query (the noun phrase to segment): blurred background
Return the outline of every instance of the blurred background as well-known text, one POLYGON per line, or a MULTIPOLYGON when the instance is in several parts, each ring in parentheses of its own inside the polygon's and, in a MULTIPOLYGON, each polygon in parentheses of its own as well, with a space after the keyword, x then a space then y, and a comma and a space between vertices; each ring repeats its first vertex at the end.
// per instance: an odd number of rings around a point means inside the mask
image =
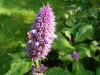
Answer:
POLYGON ((30 58, 28 56, 26 51, 25 51, 27 39, 26 33, 29 31, 34 21, 35 17, 39 11, 40 8, 44 5, 48 3, 50 4, 53 10, 56 17, 56 24, 57 22, 56 29, 56 33, 58 37, 54 40, 52 47, 52 51, 49 54, 46 59, 41 62, 50 68, 46 71, 46 75, 100 75, 100 1, 98 0, 0 0, 0 75, 31 75, 32 62, 30 58), (75 60, 72 56, 72 54, 74 50, 76 50, 78 54, 78 60, 75 60))

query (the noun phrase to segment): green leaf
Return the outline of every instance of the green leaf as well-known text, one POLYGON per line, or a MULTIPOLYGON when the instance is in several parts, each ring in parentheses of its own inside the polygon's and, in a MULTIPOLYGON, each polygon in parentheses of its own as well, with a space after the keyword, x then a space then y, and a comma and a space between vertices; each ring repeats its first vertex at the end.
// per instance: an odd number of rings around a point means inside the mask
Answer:
POLYGON ((22 59, 25 57, 22 57, 23 53, 18 54, 20 53, 15 54, 14 55, 12 54, 8 54, 13 57, 13 60, 11 64, 11 68, 9 70, 5 75, 24 75, 24 73, 27 73, 31 68, 32 62, 26 61, 28 60, 22 59))
POLYGON ((75 40, 76 42, 81 41, 88 39, 92 39, 93 37, 93 29, 92 25, 87 25, 80 27, 78 32, 76 33, 75 40))
POLYGON ((84 68, 82 64, 77 61, 73 63, 72 67, 72 71, 74 75, 88 75, 88 73, 84 68))
POLYGON ((12 62, 12 57, 8 55, 7 51, 5 49, 1 49, 0 47, 0 60, 1 58, 0 62, 0 66, 1 64, 0 69, 0 75, 4 75, 10 68, 11 60, 12 62))
POLYGON ((66 37, 68 37, 71 41, 71 32, 69 31, 65 31, 65 33, 66 37))
POLYGON ((96 75, 100 75, 100 68, 96 68, 96 75))
POLYGON ((46 73, 46 75, 72 75, 66 70, 65 72, 62 68, 56 67, 49 69, 46 73))
POLYGON ((59 59, 64 62, 70 61, 74 60, 73 59, 71 54, 61 55, 59 53, 59 59))
POLYGON ((95 75, 95 73, 91 71, 87 71, 88 73, 88 75, 95 75))
POLYGON ((87 57, 91 57, 92 55, 91 56, 91 51, 87 44, 83 43, 76 45, 75 46, 75 47, 78 52, 79 58, 83 58, 87 56, 87 57))
POLYGON ((62 34, 59 34, 57 38, 57 40, 56 38, 53 44, 53 49, 56 50, 66 53, 69 53, 67 52, 72 53, 72 50, 75 48, 69 43, 71 42, 67 41, 67 38, 66 40, 62 34))
POLYGON ((75 16, 71 16, 66 20, 65 24, 70 27, 74 25, 76 21, 76 17, 75 16))

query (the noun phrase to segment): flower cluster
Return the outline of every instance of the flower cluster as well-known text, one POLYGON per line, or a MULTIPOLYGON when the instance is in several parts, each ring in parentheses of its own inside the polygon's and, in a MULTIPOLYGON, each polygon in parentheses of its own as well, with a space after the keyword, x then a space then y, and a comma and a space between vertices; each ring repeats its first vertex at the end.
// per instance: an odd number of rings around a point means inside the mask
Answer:
POLYGON ((52 11, 52 9, 51 9, 49 4, 47 5, 43 8, 40 9, 40 11, 37 16, 34 23, 33 22, 33 26, 32 29, 26 34, 28 34, 30 39, 28 40, 27 47, 28 47, 27 50, 29 55, 34 61, 39 60, 39 59, 45 57, 43 56, 47 56, 51 49, 51 45, 53 41, 56 36, 54 33, 55 31, 55 25, 56 25, 55 21, 55 17, 52 11))

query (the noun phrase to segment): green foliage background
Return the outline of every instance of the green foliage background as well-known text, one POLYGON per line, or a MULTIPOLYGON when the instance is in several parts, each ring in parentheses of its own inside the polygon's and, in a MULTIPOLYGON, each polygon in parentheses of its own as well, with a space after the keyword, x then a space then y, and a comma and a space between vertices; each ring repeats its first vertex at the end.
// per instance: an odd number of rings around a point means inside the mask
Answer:
POLYGON ((26 41, 27 41, 26 34, 30 29, 34 20, 36 15, 41 7, 45 4, 49 2, 54 11, 56 18, 57 25, 56 28, 57 39, 55 39, 53 44, 52 47, 52 52, 56 52, 54 54, 50 55, 47 56, 48 61, 46 60, 48 62, 44 62, 50 67, 48 71, 44 74, 49 75, 100 75, 100 5, 99 7, 100 1, 98 0, 47 0, 49 1, 45 0, 0 0, 0 75, 31 75, 30 71, 32 67, 31 68, 32 63, 31 59, 28 57, 26 51, 25 53, 26 41), (79 58, 76 62, 72 57, 72 53, 75 49, 78 52, 79 58), (58 62, 55 60, 59 60, 59 62, 58 62), (61 62, 63 64, 58 64, 61 62), (53 64, 53 65, 51 64, 52 62, 53 64))

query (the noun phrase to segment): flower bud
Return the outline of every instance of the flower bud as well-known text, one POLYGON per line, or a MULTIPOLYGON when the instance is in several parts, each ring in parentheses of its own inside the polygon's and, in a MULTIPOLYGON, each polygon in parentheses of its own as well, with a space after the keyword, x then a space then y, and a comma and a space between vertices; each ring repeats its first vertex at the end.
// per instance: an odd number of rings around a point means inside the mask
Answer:
POLYGON ((78 58, 78 53, 75 51, 73 51, 73 57, 76 61, 78 58))

